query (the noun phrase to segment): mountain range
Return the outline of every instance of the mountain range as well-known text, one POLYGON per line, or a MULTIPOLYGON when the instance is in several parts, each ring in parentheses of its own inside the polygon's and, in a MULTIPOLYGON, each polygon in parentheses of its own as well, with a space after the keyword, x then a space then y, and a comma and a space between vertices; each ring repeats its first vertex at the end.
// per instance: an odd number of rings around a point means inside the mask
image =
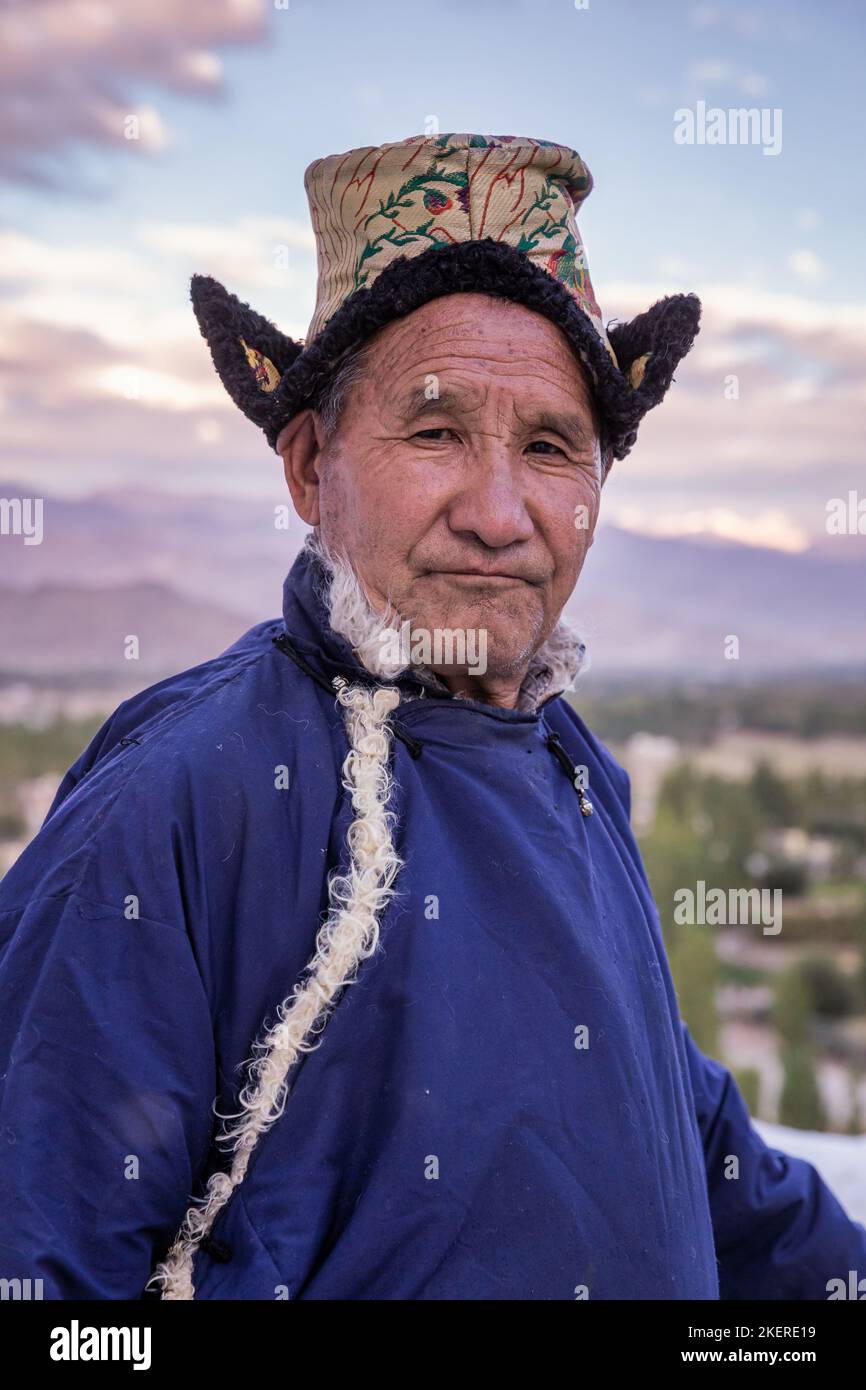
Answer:
MULTIPOLYGON (((287 525, 282 496, 259 500, 170 496, 145 492, 44 499, 42 544, 26 546, 20 536, 0 535, 0 675, 62 680, 87 674, 97 680, 130 679, 131 669, 123 642, 132 634, 139 640, 136 676, 152 680, 219 652, 253 623, 279 615, 282 582, 306 530, 293 515, 287 525)), ((602 525, 566 612, 588 641, 594 675, 694 675, 704 679, 753 678, 866 667, 866 537, 827 537, 807 551, 792 553, 706 538, 663 538, 602 525)), ((1 497, 20 495, 22 489, 0 484, 1 497)))

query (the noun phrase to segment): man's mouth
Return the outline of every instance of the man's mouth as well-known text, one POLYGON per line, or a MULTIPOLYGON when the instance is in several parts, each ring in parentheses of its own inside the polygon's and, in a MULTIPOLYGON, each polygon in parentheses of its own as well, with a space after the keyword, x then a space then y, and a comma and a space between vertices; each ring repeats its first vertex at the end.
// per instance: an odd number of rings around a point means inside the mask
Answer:
POLYGON ((535 582, 525 576, 507 572, 482 570, 478 569, 452 570, 443 570, 429 571, 430 575, 438 577, 443 576, 450 580, 461 580, 479 582, 492 582, 500 585, 504 584, 529 583, 535 582))

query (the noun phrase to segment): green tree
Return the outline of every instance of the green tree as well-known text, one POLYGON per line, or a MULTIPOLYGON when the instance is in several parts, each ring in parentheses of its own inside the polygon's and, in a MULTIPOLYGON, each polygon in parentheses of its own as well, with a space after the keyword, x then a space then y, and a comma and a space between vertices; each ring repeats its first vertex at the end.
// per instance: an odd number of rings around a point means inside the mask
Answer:
POLYGON ((810 995, 803 973, 799 966, 794 965, 782 972, 776 980, 773 1010, 773 1020, 783 1044, 809 1046, 809 1022, 812 1006, 810 995))
POLYGON ((802 1042, 788 1042, 783 1046, 781 1056, 784 1069, 784 1080, 779 1110, 779 1123, 795 1128, 822 1131, 827 1128, 826 1116, 819 1092, 813 1059, 808 1045, 802 1042))
POLYGON ((864 1132, 864 1116, 859 1104, 859 1090, 863 1080, 863 1072, 860 1068, 853 1070, 850 1076, 850 1105, 849 1116, 846 1131, 848 1135, 859 1136, 864 1132))
POLYGON ((751 1116, 758 1116, 760 1109, 760 1073, 757 1068, 749 1067, 744 1067, 733 1070, 734 1079, 748 1109, 751 1116))
POLYGON ((840 969, 832 959, 825 955, 812 955, 801 963, 801 973, 809 995, 812 1013, 823 1017, 842 1018, 857 1012, 857 982, 840 969))
POLYGON ((767 825, 780 828, 796 823, 793 801, 789 787, 783 778, 778 775, 765 760, 758 762, 753 771, 750 783, 751 796, 767 825))
POLYGON ((713 929, 691 925, 679 929, 675 947, 670 954, 670 963, 681 1013, 698 1047, 711 1055, 718 1055, 718 1022, 716 1013, 715 996, 718 978, 718 965, 713 937, 707 933, 713 929))

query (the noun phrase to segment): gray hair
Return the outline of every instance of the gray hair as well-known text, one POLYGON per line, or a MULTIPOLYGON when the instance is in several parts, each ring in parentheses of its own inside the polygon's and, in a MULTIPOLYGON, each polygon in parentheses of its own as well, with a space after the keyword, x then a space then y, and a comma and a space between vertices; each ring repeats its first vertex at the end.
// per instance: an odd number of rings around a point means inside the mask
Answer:
POLYGON ((330 438, 336 429, 342 414, 349 392, 361 379, 367 366, 368 344, 361 344, 349 350, 317 396, 313 407, 320 416, 326 436, 330 438))

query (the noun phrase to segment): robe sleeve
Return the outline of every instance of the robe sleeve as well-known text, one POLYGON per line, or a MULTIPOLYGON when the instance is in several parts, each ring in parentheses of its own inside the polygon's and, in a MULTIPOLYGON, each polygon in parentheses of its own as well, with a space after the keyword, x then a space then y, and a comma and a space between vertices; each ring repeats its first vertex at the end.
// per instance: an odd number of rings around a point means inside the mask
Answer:
POLYGON ((104 904, 74 892, 32 897, 25 907, 7 908, 8 892, 0 896, 0 1279, 30 1281, 31 1298, 136 1299, 173 1238, 211 1145, 216 1068, 210 1009, 186 930, 142 917, 127 919, 123 906, 104 904))
POLYGON ((700 1052, 683 1023, 683 1031, 706 1167, 709 1199, 719 1268, 720 1296, 723 1300, 827 1300, 829 1280, 842 1280, 847 1285, 850 1270, 866 1273, 866 1229, 850 1218, 812 1164, 768 1146, 751 1123, 749 1113, 729 1069, 700 1052))
POLYGON ((45 820, 49 820, 72 792, 97 764, 109 757, 121 742, 130 736, 138 738, 149 720, 183 697, 188 692, 184 676, 193 673, 183 673, 152 686, 122 702, 102 724, 84 750, 66 772, 60 782, 45 820))

